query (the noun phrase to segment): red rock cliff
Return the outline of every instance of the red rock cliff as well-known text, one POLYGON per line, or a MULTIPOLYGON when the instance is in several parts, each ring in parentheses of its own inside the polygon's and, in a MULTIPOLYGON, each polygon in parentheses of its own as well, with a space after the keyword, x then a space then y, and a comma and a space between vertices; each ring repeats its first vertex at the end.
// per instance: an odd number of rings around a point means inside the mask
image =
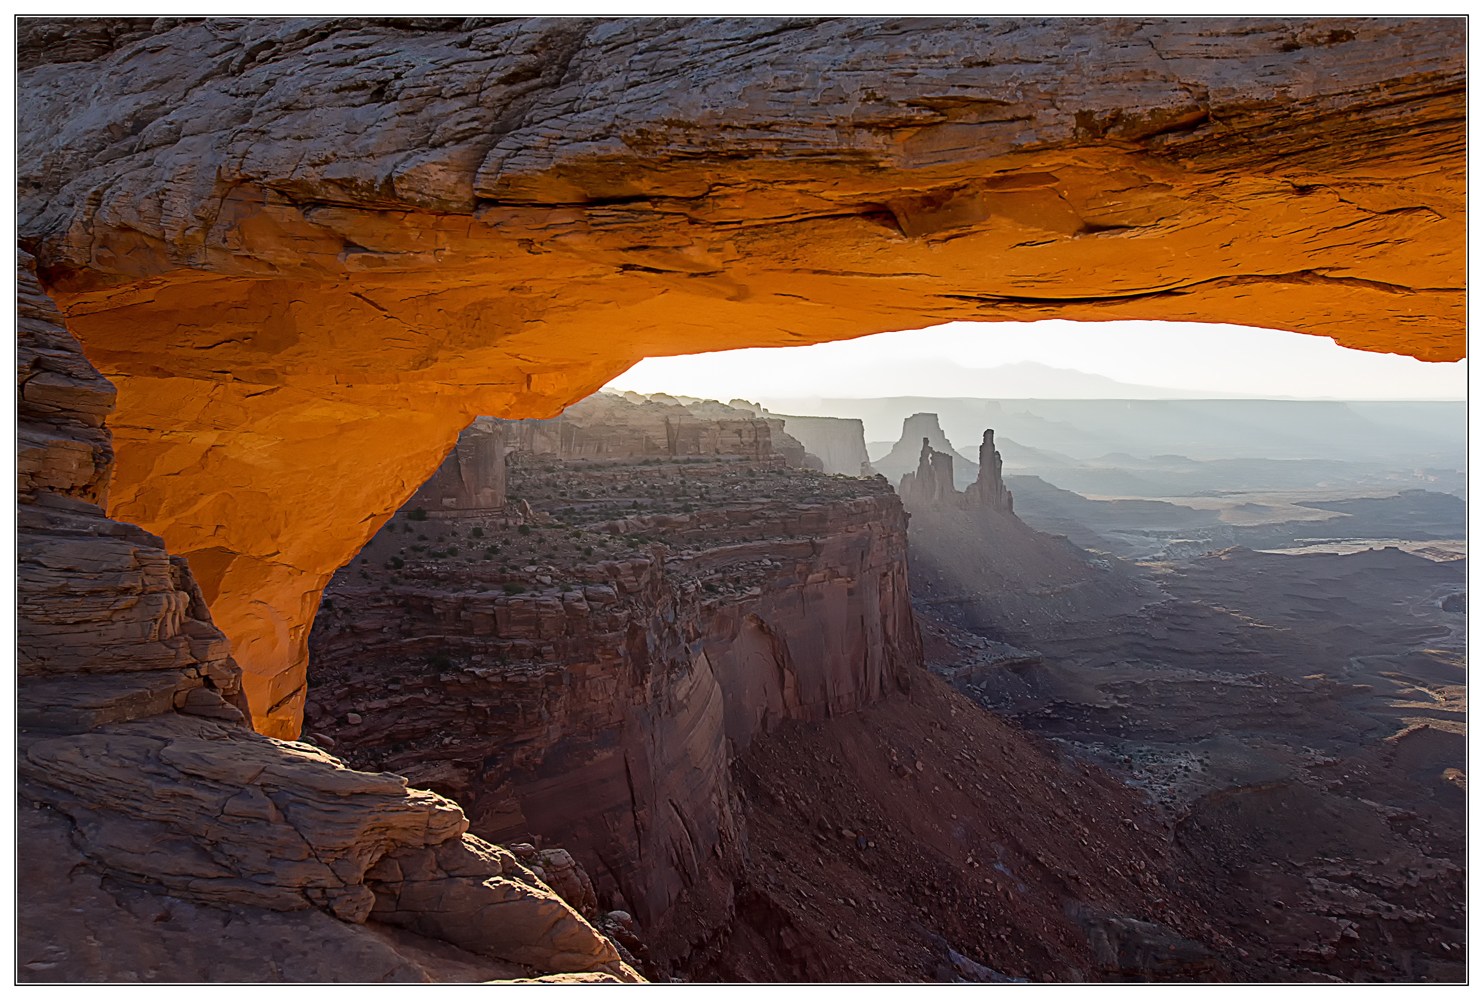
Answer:
POLYGON ((557 510, 563 522, 520 535, 509 523, 470 517, 443 539, 457 548, 414 553, 405 545, 426 526, 398 515, 361 556, 335 579, 313 636, 309 725, 357 760, 406 773, 416 783, 456 797, 469 813, 473 831, 500 840, 537 834, 564 844, 594 873, 600 900, 631 904, 644 924, 679 949, 708 919, 720 920, 732 903, 728 877, 745 846, 727 766, 755 737, 783 719, 816 719, 857 710, 895 686, 903 668, 921 663, 920 643, 908 598, 905 513, 885 483, 725 462, 659 466, 538 464, 514 470, 512 483, 540 509, 564 496, 592 495, 637 468, 644 484, 686 477, 687 489, 724 496, 689 514, 639 514, 614 521, 590 520, 600 506, 568 504, 557 510), (636 534, 649 540, 621 558, 602 559, 593 544, 618 546, 636 534), (467 557, 498 548, 500 560, 467 557))

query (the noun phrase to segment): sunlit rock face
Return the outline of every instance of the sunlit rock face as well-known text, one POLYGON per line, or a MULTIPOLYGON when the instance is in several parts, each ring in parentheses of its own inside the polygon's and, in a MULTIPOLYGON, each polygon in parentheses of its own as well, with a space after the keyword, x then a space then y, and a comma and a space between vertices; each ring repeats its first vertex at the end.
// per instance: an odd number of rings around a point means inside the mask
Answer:
POLYGON ((21 23, 18 150, 20 238, 89 358, 118 387, 117 466, 108 512, 158 534, 189 561, 216 622, 231 639, 258 728, 276 736, 298 732, 307 630, 323 583, 435 469, 474 415, 549 417, 646 355, 816 342, 962 319, 1180 319, 1274 326, 1440 362, 1463 355, 1464 27, 1462 20, 802 20, 180 19, 21 23))
POLYGON ((107 495, 114 449, 105 422, 114 404, 114 388, 91 367, 36 280, 31 256, 17 258, 18 507, 17 512, 17 907, 26 914, 17 943, 17 974, 23 981, 405 981, 586 971, 633 981, 614 946, 509 852, 466 835, 468 821, 457 805, 392 774, 356 772, 317 748, 267 738, 246 728, 241 676, 187 563, 139 527, 106 518, 99 502, 107 495), (364 929, 368 920, 456 946, 453 961, 428 959, 364 929), (457 948, 480 959, 477 969, 457 960, 457 948))

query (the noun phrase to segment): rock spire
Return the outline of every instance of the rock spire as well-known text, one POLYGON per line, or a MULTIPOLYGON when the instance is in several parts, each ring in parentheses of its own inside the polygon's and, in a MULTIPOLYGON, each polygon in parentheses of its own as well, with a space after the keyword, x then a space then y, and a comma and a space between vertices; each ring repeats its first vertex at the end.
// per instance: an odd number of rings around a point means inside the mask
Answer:
POLYGON ((953 455, 933 449, 928 438, 924 436, 917 471, 903 476, 899 489, 903 502, 910 506, 939 506, 954 503, 958 496, 953 484, 953 455))
POLYGON ((979 478, 965 489, 965 506, 982 507, 1013 513, 1013 494, 1005 487, 1002 474, 1003 460, 995 446, 993 429, 985 429, 979 451, 979 478))
POLYGON ((1013 494, 1005 488, 1002 475, 1003 461, 995 446, 993 429, 985 429, 979 451, 978 476, 961 494, 955 490, 953 476, 953 453, 936 450, 929 437, 924 437, 916 471, 906 473, 900 481, 898 491, 907 507, 950 506, 995 510, 1013 514, 1013 494))

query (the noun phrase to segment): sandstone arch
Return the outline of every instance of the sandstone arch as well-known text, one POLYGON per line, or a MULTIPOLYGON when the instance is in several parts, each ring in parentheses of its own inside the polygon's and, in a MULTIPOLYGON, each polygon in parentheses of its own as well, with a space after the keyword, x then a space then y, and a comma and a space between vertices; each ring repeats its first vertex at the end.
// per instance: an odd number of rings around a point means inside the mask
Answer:
POLYGON ((1180 319, 1248 323, 1329 336, 1349 346, 1445 361, 1463 356, 1464 23, 1461 19, 609 21, 468 19, 192 20, 22 23, 19 150, 21 241, 92 362, 117 385, 117 463, 108 512, 162 535, 173 552, 187 555, 216 622, 232 640, 259 729, 274 736, 297 733, 306 638, 321 585, 436 466, 473 415, 550 416, 645 355, 813 342, 959 319, 1180 319))

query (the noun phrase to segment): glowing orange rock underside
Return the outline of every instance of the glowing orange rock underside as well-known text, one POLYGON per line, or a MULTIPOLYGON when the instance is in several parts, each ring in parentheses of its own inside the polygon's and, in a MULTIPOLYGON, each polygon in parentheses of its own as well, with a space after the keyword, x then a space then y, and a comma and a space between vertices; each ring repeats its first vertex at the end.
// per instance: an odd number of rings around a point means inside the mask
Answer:
POLYGON ((471 216, 295 206, 274 193, 235 188, 221 210, 232 261, 272 261, 279 278, 181 269, 138 233, 106 232, 93 258, 136 280, 111 286, 74 272, 51 290, 94 363, 119 386, 118 411, 110 421, 119 455, 108 513, 162 535, 172 551, 187 555, 240 664, 260 731, 296 737, 304 692, 307 636, 323 584, 429 476, 472 416, 550 417, 645 356, 811 343, 957 320, 1186 320, 1264 326, 1330 337, 1349 347, 1448 361, 1463 356, 1464 177, 1459 167, 1432 164, 1318 177, 1195 173, 1106 149, 1015 156, 935 175, 853 177, 839 169, 791 182, 738 172, 718 194, 613 207, 493 207, 471 216), (821 213, 820 203, 880 205, 880 212, 821 213))

